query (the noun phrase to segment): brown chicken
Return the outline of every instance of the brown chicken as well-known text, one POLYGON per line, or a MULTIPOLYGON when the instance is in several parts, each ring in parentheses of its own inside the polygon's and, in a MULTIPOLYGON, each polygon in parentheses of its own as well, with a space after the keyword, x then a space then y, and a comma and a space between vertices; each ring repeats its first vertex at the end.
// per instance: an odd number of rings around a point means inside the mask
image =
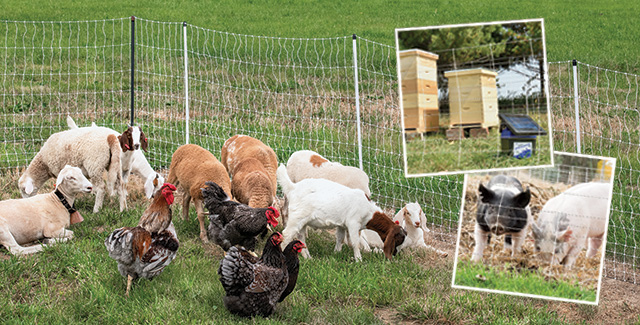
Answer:
POLYGON ((171 224, 172 218, 172 212, 170 206, 173 203, 174 199, 173 191, 175 191, 176 187, 169 183, 164 183, 162 187, 155 193, 153 201, 150 205, 144 212, 140 219, 138 226, 143 228, 151 234, 156 234, 161 232, 167 228, 171 224))

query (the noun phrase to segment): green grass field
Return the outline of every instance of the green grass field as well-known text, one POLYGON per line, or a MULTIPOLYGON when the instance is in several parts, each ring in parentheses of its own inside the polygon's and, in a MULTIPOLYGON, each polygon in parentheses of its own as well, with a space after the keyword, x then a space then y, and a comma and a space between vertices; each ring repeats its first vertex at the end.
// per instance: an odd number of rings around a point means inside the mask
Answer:
MULTIPOLYGON (((348 82, 352 34, 395 47, 394 28, 533 18, 545 18, 548 61, 578 60, 598 67, 640 74, 640 33, 635 29, 640 3, 630 0, 611 3, 545 0, 534 5, 524 1, 370 1, 366 2, 290 1, 149 2, 47 1, 24 1, 4 0, 1 20, 36 22, 17 23, 0 35, 0 48, 12 48, 7 60, 0 60, 3 83, 0 102, 0 125, 5 129, 0 148, 2 199, 19 197, 12 167, 26 165, 50 133, 66 128, 65 115, 71 111, 81 127, 93 121, 119 129, 128 124, 128 21, 96 25, 78 22, 72 35, 95 49, 66 51, 57 60, 50 60, 51 54, 76 41, 57 25, 37 22, 121 18, 133 15, 151 20, 181 22, 224 32, 281 37, 347 37, 343 43, 329 42, 341 53, 313 48, 316 42, 303 43, 305 51, 329 54, 326 62, 294 52, 270 55, 285 64, 331 64, 341 69, 310 69, 302 77, 278 66, 251 68, 243 63, 250 51, 239 46, 244 40, 218 34, 189 29, 199 40, 194 48, 204 44, 207 36, 223 45, 225 56, 236 59, 229 70, 219 70, 221 53, 201 46, 190 58, 194 73, 192 86, 192 142, 218 151, 223 141, 239 130, 263 135, 273 145, 282 161, 296 148, 312 148, 346 164, 357 165, 353 105, 346 97, 352 96, 353 85, 348 82), (260 100, 242 90, 247 86, 293 96, 275 96, 260 100), (332 98, 291 100, 301 93, 316 95, 329 87, 332 98), (235 77, 232 72, 260 76, 260 82, 235 77), (219 77, 226 81, 222 88, 210 85, 219 77), (238 100, 232 112, 217 112, 238 100), (111 35, 112 29, 120 31, 96 44, 101 34, 111 35), (108 71, 112 73, 86 76, 87 71, 108 71), (47 30, 43 41, 33 29, 47 30), (26 81, 20 73, 32 75, 26 81), (299 116, 314 116, 316 121, 299 116), (30 44, 39 46, 35 53, 30 44)), ((221 253, 220 249, 199 243, 197 222, 175 220, 182 246, 175 261, 155 281, 138 280, 129 299, 124 298, 125 282, 104 250, 103 240, 113 228, 135 225, 146 204, 138 192, 134 192, 129 211, 118 213, 113 200, 101 213, 91 214, 93 198, 85 197, 78 202, 86 221, 72 227, 77 238, 25 259, 0 255, 0 321, 4 323, 269 323, 343 324, 412 322, 460 324, 518 324, 523 323, 552 324, 593 322, 593 315, 615 304, 605 300, 603 308, 581 306, 577 314, 561 303, 450 289, 452 264, 425 252, 402 254, 389 263, 380 256, 365 254, 363 263, 353 263, 350 248, 333 254, 333 239, 327 233, 312 233, 308 243, 314 259, 302 262, 298 288, 269 319, 244 320, 229 314, 222 305, 222 291, 216 272, 221 253)), ((373 177, 374 199, 387 207, 399 207, 409 200, 419 200, 429 220, 454 241, 463 182, 460 176, 413 179, 403 178, 399 113, 391 112, 397 102, 394 70, 361 72, 363 101, 366 112, 364 134, 366 171, 373 177)), ((153 146, 148 156, 153 165, 167 168, 171 154, 184 139, 182 84, 181 52, 166 49, 182 49, 179 26, 139 22, 139 33, 167 33, 164 39, 141 38, 156 47, 140 47, 136 106, 153 146)), ((616 223, 607 251, 632 257, 640 233, 628 237, 629 229, 639 229, 624 211, 636 211, 637 183, 637 131, 624 126, 601 135, 596 125, 591 127, 585 151, 595 154, 625 155, 626 167, 619 175, 621 189, 613 196, 619 207, 611 216, 616 223), (603 149, 601 140, 618 136, 620 140, 603 149)), ((590 79, 583 72, 581 82, 615 102, 632 101, 623 77, 590 79)), ((616 110, 587 101, 590 118, 602 116, 634 125, 637 115, 629 109, 616 110)), ((369 49, 361 43, 361 52, 373 53, 362 66, 394 66, 395 53, 369 49)), ((571 95, 566 70, 561 70, 559 80, 551 80, 560 97, 571 95)), ((571 116, 570 98, 562 97, 551 105, 564 117, 571 116)), ((555 133, 556 148, 572 149, 572 134, 555 133)), ((640 318, 629 309, 617 309, 615 314, 628 322, 640 323, 640 318)), ((269 53, 267 47, 255 48, 255 53, 269 53)), ((283 39, 283 48, 295 47, 283 39)), ((264 40, 253 43, 268 45, 264 40)))
MULTIPOLYGON (((203 245, 198 238, 199 231, 193 207, 189 221, 173 218, 181 244, 176 259, 154 280, 137 279, 127 300, 124 295, 127 280, 118 274, 116 261, 109 258, 103 243, 109 232, 118 227, 135 225, 146 206, 138 190, 130 190, 131 195, 136 198, 125 213, 117 213, 115 200, 108 202, 104 210, 95 214, 89 212, 94 200, 86 196, 78 200, 77 205, 86 221, 71 227, 75 236, 72 241, 54 246, 37 255, 19 258, 1 254, 0 311, 4 323, 230 323, 245 323, 243 319, 229 314, 222 304, 223 290, 218 280, 217 269, 223 255, 221 249, 214 245, 203 245)), ((396 321, 419 321, 457 323, 469 321, 476 323, 513 323, 525 317, 562 325, 562 316, 549 310, 546 303, 528 299, 459 291, 450 288, 452 262, 425 251, 399 255, 390 263, 380 254, 364 254, 362 263, 354 263, 352 250, 348 248, 339 253, 333 253, 333 237, 327 232, 312 232, 307 244, 314 259, 302 261, 297 288, 269 319, 255 318, 252 323, 321 324, 348 324, 381 323, 378 315, 381 310, 389 312, 396 321), (490 313, 484 313, 486 300, 490 301, 490 313)), ((174 216, 179 215, 178 201, 174 208, 174 216)))
MULTIPOLYGON (((496 290, 549 297, 560 298, 590 302, 596 302, 596 291, 582 288, 578 283, 569 283, 564 281, 548 280, 543 276, 536 272, 520 271, 498 271, 490 267, 468 261, 463 262, 459 261, 457 266, 454 284, 460 286, 496 290)), ((509 265, 505 265, 505 268, 509 269, 509 265)))

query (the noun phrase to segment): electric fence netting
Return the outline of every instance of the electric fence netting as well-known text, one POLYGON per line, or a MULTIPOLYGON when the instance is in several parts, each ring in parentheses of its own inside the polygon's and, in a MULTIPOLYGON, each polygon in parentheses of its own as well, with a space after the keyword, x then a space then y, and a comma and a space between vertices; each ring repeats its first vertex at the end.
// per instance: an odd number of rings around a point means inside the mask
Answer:
MULTIPOLYGON (((87 126, 93 122, 122 132, 130 122, 132 92, 134 123, 142 126, 150 141, 148 158, 152 166, 166 174, 174 150, 186 143, 198 144, 219 157, 223 142, 237 133, 256 137, 274 149, 280 162, 286 162, 291 153, 305 149, 313 150, 333 161, 362 168, 369 175, 372 198, 384 209, 397 210, 409 202, 419 202, 437 239, 451 245, 455 244, 463 183, 462 175, 415 178, 405 178, 403 166, 403 130, 400 116, 395 47, 352 36, 308 39, 254 36, 217 31, 182 23, 124 19, 76 22, 40 22, 0 21, 0 123, 3 129, 0 147, 0 168, 3 172, 25 168, 51 134, 67 129, 66 116, 71 115, 79 126, 87 126)), ((637 76, 580 64, 579 97, 583 153, 618 158, 605 275, 638 284, 638 244, 640 233, 637 216, 639 173, 638 149, 637 76)), ((573 76, 569 62, 549 64, 555 150, 576 152, 573 76)))

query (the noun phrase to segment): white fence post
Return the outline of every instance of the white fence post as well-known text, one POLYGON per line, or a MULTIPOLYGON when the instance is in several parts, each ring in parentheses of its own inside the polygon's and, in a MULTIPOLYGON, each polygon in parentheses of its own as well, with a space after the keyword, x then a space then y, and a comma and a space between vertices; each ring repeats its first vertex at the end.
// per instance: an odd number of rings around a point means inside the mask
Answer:
POLYGON ((189 144, 189 96, 188 70, 188 62, 187 39, 187 23, 183 21, 183 29, 184 51, 184 73, 185 95, 185 131, 186 135, 185 144, 189 144))
POLYGON ((361 125, 360 114, 359 84, 358 70, 357 49, 357 38, 356 34, 353 34, 353 45, 354 67, 355 89, 355 100, 356 108, 357 128, 358 149, 359 165, 359 169, 363 170, 362 145, 361 125))
POLYGON ((574 93, 575 118, 576 132, 576 139, 577 153, 581 154, 581 144, 580 123, 579 110, 578 87, 578 77, 577 60, 574 59, 572 62, 573 68, 574 93))

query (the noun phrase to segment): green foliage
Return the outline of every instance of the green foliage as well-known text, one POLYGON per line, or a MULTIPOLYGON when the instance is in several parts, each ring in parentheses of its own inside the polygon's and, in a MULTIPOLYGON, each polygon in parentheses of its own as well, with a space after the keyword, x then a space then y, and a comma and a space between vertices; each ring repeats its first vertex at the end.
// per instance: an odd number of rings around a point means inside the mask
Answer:
POLYGON ((527 270, 513 271, 498 271, 478 263, 467 261, 458 261, 456 270, 455 285, 475 288, 479 288, 521 293, 548 297, 561 298, 591 302, 596 302, 596 291, 584 289, 577 283, 570 283, 552 279, 548 279, 536 272, 527 270))

